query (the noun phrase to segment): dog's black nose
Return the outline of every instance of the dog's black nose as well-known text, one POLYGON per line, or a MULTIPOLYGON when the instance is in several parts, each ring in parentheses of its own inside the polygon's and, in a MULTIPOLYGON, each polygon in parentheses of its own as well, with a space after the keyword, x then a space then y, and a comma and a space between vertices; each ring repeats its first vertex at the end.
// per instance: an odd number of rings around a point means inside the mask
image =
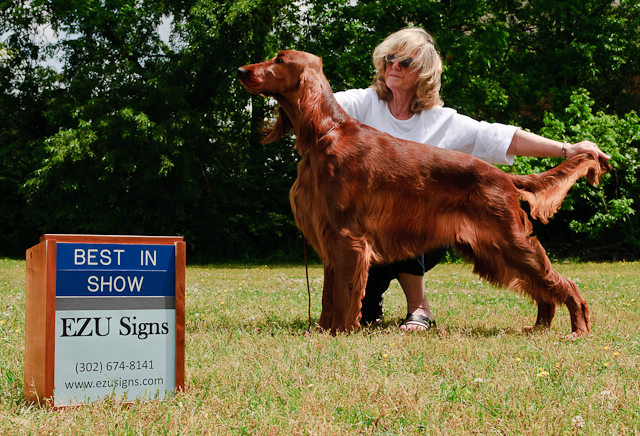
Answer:
POLYGON ((237 69, 237 73, 238 77, 242 78, 246 76, 248 74, 248 70, 246 70, 242 67, 240 67, 237 69))

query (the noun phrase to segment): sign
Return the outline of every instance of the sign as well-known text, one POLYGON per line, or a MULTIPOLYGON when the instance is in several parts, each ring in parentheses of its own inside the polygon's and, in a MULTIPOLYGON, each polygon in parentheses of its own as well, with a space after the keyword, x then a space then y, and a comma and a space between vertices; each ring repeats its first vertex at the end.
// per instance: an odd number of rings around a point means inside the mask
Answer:
MULTIPOLYGON (((40 354, 52 354, 52 365, 45 363, 45 371, 52 379, 53 405, 58 406, 88 403, 109 397, 126 401, 137 399, 163 399, 184 385, 184 243, 181 238, 61 236, 45 239, 44 270, 45 282, 55 276, 55 284, 44 291, 44 300, 53 303, 54 308, 48 309, 53 317, 40 354)), ((27 391, 38 391, 37 377, 29 378, 34 375, 33 362, 27 362, 28 356, 38 354, 30 344, 28 325, 40 323, 29 310, 42 291, 28 292, 39 280, 35 276, 33 254, 40 259, 35 246, 27 252, 27 343, 25 357, 25 397, 31 398, 27 391)), ((44 397, 52 398, 45 385, 44 397)))

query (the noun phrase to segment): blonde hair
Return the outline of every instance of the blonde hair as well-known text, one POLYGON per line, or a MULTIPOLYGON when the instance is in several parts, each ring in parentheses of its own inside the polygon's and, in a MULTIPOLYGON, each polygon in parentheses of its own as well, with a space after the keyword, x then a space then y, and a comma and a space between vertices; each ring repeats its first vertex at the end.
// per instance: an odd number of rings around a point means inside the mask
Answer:
POLYGON ((405 28, 390 35, 376 47, 373 53, 373 63, 376 70, 372 85, 379 98, 386 101, 391 100, 392 94, 385 81, 385 68, 387 55, 395 55, 395 60, 400 61, 409 58, 414 59, 409 68, 420 72, 416 81, 417 88, 410 106, 411 112, 416 113, 422 110, 444 105, 440 95, 442 67, 442 61, 437 51, 433 37, 427 32, 420 28, 405 28))

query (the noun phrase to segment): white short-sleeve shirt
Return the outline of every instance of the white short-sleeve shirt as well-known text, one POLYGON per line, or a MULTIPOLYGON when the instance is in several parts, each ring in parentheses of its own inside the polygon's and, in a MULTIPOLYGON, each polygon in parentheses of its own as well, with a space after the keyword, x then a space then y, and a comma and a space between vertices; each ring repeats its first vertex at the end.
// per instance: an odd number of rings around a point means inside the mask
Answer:
POLYGON ((443 107, 438 107, 422 111, 415 114, 408 120, 399 120, 391 115, 387 102, 379 99, 373 88, 355 89, 334 93, 338 102, 350 116, 365 124, 402 139, 414 141, 439 147, 464 152, 495 164, 512 164, 514 156, 508 155, 507 151, 518 128, 498 123, 490 123, 475 120, 469 117, 457 113, 454 109, 443 107))

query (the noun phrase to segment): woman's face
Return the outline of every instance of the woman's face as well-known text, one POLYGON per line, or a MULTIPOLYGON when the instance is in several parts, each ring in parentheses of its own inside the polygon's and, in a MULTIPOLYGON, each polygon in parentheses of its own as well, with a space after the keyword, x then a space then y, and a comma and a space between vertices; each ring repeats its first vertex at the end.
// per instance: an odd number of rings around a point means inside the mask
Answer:
POLYGON ((417 89, 416 82, 419 74, 417 70, 413 70, 408 66, 403 66, 402 62, 394 61, 393 55, 390 55, 385 65, 385 80, 386 84, 392 92, 408 92, 415 93, 416 87, 417 89))

